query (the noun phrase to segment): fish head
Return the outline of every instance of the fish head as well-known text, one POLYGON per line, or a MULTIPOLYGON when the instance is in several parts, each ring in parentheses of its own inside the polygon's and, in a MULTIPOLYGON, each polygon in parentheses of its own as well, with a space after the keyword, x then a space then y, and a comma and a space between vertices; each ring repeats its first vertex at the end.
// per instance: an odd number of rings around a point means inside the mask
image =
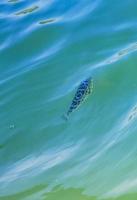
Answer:
POLYGON ((87 80, 90 86, 91 83, 92 85, 93 79, 93 78, 91 76, 87 78, 87 80))
POLYGON ((93 89, 93 78, 91 76, 87 79, 88 83, 89 92, 90 94, 93 89))

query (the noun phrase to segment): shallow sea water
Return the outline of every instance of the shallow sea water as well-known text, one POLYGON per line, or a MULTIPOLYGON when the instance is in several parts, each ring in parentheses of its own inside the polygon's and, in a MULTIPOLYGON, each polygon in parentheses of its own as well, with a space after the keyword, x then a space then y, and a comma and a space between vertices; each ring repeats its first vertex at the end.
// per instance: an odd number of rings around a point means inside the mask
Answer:
POLYGON ((0 0, 0 7, 0 131, 0 200, 111 200, 137 200, 137 194, 137 77, 137 14, 136 10, 137 1, 133 0, 120 1, 90 0, 21 0, 0 0), (72 113, 68 121, 63 121, 62 116, 67 110, 79 84, 89 76, 93 76, 94 82, 93 93, 87 99, 76 111, 72 113))

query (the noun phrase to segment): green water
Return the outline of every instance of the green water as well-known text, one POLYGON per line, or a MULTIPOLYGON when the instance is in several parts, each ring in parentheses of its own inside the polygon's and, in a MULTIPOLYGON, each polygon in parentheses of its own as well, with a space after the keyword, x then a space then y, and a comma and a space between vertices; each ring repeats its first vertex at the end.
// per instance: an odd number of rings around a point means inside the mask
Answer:
POLYGON ((0 200, 114 200, 137 200, 137 194, 137 92, 137 25, 137 14, 136 10, 137 1, 133 0, 120 1, 86 0, 70 0, 66 1, 52 0, 0 0, 0 7, 0 131, 0 200), (62 120, 62 115, 67 112, 77 88, 79 84, 89 76, 93 76, 94 84, 93 92, 76 111, 72 113, 68 121, 62 120))

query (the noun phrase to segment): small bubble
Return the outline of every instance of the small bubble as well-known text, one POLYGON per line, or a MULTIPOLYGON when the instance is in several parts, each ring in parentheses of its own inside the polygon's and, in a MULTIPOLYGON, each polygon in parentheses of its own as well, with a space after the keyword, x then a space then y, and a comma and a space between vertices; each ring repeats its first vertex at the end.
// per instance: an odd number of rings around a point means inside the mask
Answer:
POLYGON ((9 127, 10 129, 14 129, 15 127, 14 123, 13 125, 12 123, 9 127))

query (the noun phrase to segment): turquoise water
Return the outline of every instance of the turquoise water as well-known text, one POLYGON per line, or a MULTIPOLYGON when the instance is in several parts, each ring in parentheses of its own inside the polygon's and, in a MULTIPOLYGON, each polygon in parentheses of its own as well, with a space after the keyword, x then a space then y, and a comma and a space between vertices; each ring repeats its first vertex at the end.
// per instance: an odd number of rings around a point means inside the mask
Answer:
POLYGON ((86 0, 61 1, 57 0, 0 0, 0 7, 0 100, 0 200, 101 200, 105 199, 130 200, 137 200, 137 194, 137 98, 137 65, 137 14, 136 10, 137 1, 133 0, 120 1, 86 0), (62 116, 67 110, 79 84, 89 76, 93 76, 94 82, 93 93, 87 99, 76 111, 72 113, 68 121, 63 120, 62 116))

